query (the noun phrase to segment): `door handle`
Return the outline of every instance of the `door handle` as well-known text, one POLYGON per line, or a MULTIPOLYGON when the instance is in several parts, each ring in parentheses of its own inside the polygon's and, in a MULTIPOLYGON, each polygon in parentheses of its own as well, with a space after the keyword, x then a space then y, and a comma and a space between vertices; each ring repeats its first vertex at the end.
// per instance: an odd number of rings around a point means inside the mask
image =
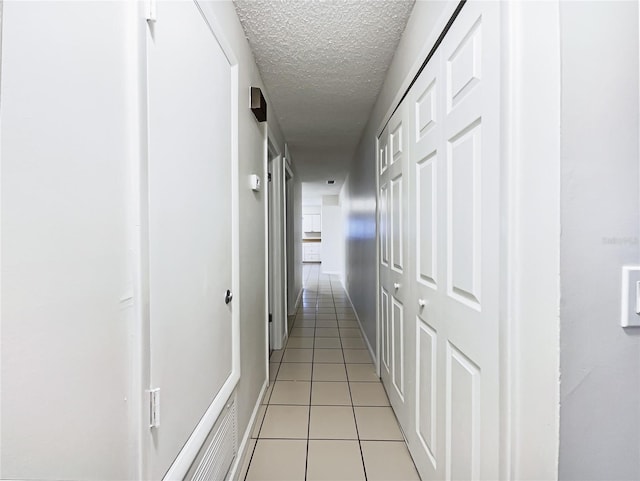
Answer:
POLYGON ((426 305, 426 301, 423 299, 419 299, 418 302, 420 308, 424 308, 426 305))
POLYGON ((233 295, 231 291, 227 289, 226 291, 225 298, 225 304, 229 304, 232 300, 233 299, 233 295))
POLYGON ((394 283, 393 286, 395 290, 397 290, 401 287, 400 283, 394 283))

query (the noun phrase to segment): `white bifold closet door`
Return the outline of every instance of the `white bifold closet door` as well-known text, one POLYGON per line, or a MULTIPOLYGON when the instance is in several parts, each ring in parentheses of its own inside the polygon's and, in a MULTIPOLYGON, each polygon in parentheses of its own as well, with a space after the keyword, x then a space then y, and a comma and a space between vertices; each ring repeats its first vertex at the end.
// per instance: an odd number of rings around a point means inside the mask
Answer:
POLYGON ((237 381, 239 365, 234 361, 233 322, 238 322, 231 303, 225 303, 225 292, 232 289, 234 249, 232 245, 233 195, 232 145, 234 117, 232 113, 235 79, 230 62, 197 4, 192 1, 166 1, 157 4, 157 20, 151 24, 148 33, 149 208, 150 386, 160 389, 160 425, 153 429, 149 451, 150 479, 161 479, 182 451, 198 448, 190 440, 198 430, 209 432, 202 424, 211 424, 223 408, 237 381))
MULTIPOLYGON (((404 403, 393 403, 397 386, 385 372, 385 322, 394 305, 392 278, 385 274, 385 243, 386 231, 393 232, 381 217, 392 211, 393 200, 383 187, 392 183, 380 169, 381 306, 382 377, 402 427, 414 460, 423 479, 500 479, 500 282, 501 260, 500 49, 499 2, 471 2, 466 3, 436 52, 394 116, 407 119, 408 142, 402 153, 408 158, 403 172, 395 172, 391 178, 404 178, 403 188, 407 191, 407 208, 404 212, 408 229, 403 271, 406 281, 400 282, 403 342, 391 336, 392 346, 401 345, 405 356, 391 361, 394 371, 404 372, 404 403)), ((385 163, 382 146, 391 151, 393 119, 380 139, 380 166, 385 163)))
POLYGON ((391 404, 400 418, 404 418, 407 412, 406 403, 406 384, 405 361, 407 344, 405 304, 407 300, 407 289, 409 282, 408 232, 407 217, 408 195, 407 180, 408 152, 408 121, 404 110, 398 110, 391 118, 379 142, 379 159, 378 163, 380 207, 379 211, 380 241, 380 284, 381 352, 381 375, 385 383, 391 404))

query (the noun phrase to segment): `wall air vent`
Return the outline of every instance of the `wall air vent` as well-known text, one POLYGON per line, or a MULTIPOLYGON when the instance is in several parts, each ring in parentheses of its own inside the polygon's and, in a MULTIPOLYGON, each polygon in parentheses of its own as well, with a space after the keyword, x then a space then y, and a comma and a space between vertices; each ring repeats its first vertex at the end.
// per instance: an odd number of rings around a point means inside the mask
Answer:
POLYGON ((331 185, 335 184, 335 180, 327 180, 327 184, 330 185, 331 185))
POLYGON ((186 479, 190 481, 219 481, 226 480, 227 476, 237 454, 237 414, 235 398, 234 396, 220 415, 209 435, 208 440, 208 446, 202 448, 201 452, 196 459, 192 468, 196 467, 192 475, 187 474, 186 479))

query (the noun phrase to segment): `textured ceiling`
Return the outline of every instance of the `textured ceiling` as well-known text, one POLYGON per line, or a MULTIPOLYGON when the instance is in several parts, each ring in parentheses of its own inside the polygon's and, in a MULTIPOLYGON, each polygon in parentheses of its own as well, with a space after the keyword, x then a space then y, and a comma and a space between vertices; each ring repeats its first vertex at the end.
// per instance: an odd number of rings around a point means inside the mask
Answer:
POLYGON ((328 178, 336 179, 336 185, 325 189, 326 194, 338 193, 348 167, 412 9, 415 0, 235 0, 235 7, 252 49, 272 104, 268 110, 277 117, 302 180, 306 182, 326 182, 328 178))

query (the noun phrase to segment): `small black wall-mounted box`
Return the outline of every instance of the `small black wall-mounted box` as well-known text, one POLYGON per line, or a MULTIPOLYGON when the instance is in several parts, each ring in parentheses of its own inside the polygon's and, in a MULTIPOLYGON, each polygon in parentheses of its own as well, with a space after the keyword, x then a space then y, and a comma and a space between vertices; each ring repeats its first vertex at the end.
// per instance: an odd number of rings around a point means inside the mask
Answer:
POLYGON ((256 118, 259 122, 263 122, 267 120, 267 106, 266 101, 260 89, 261 88, 251 87, 251 109, 256 118))

